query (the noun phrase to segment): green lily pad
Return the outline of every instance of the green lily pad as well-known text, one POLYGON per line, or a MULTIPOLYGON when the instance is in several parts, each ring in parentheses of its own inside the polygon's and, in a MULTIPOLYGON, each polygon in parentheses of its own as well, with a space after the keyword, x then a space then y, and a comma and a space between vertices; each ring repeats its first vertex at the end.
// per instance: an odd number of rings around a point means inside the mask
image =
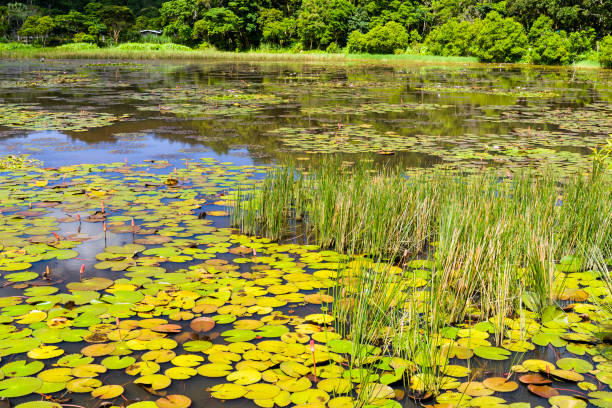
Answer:
POLYGON ((40 379, 32 377, 13 377, 0 381, 0 397, 11 398, 19 397, 31 394, 37 390, 42 386, 42 382, 40 379))

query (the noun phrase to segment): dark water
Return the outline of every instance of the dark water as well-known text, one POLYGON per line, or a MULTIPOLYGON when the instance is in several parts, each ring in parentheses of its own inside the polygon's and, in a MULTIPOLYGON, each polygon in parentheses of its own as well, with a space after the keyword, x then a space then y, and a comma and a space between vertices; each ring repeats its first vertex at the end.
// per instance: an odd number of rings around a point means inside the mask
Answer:
MULTIPOLYGON (((550 167, 564 173, 588 167, 587 155, 612 132, 612 73, 608 71, 574 71, 570 69, 550 69, 483 66, 362 66, 215 62, 187 63, 76 61, 4 61, 0 63, 0 110, 0 154, 29 154, 49 167, 88 163, 168 161, 171 166, 158 172, 167 173, 189 161, 207 157, 240 165, 264 165, 296 159, 316 161, 333 152, 349 161, 368 160, 407 167, 438 167, 470 171, 492 165, 511 171, 519 167, 550 167), (28 119, 41 113, 35 126, 28 119)), ((57 287, 78 278, 76 272, 83 261, 91 272, 97 254, 107 245, 121 245, 133 241, 131 234, 108 234, 107 238, 79 245, 79 259, 39 263, 32 269, 40 273, 48 265, 59 280, 57 287)), ((189 381, 174 381, 167 394, 186 394, 193 399, 195 407, 244 406, 244 400, 223 403, 210 397, 204 388, 226 381, 203 379, 197 376, 189 381)), ((100 234, 100 224, 63 224, 59 233, 100 234)), ((546 404, 546 400, 530 395, 522 385, 519 391, 502 396, 509 401, 531 401, 533 405, 546 404)), ((481 361, 483 376, 507 374, 511 362, 495 363, 481 361)), ((554 361, 555 349, 539 347, 527 357, 554 361)), ((104 376, 104 384, 123 384, 131 379, 116 373, 104 376)), ((135 386, 128 386, 129 398, 152 399, 149 394, 135 386)), ((85 406, 99 406, 99 400, 88 400, 85 393, 72 401, 85 406)), ((61 344, 67 354, 79 351, 83 344, 61 344)), ((88 276, 118 277, 114 272, 93 271, 88 276)), ((2 288, 2 296, 19 295, 19 289, 2 288)), ((226 218, 215 218, 215 227, 229 226, 226 218)), ((315 307, 303 307, 299 313, 315 313, 315 307)), ((63 217, 60 211, 51 211, 48 216, 63 217)), ((406 398, 405 406, 415 405, 406 398)))

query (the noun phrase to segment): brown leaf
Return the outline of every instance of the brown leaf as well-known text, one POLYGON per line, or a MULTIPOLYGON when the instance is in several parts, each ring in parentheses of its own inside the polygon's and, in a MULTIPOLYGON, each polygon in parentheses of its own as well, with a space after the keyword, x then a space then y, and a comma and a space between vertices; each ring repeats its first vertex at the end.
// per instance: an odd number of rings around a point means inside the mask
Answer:
POLYGON ((215 321, 212 319, 208 317, 198 317, 200 318, 193 319, 190 324, 191 329, 195 330, 194 331, 202 333, 207 332, 211 330, 215 327, 215 321))
POLYGON ((519 381, 525 384, 537 384, 535 385, 549 384, 553 382, 551 380, 546 378, 539 374, 527 374, 519 377, 519 381))
POLYGON ((530 384, 526 387, 530 390, 529 391, 543 398, 550 398, 554 396, 559 395, 559 392, 555 389, 547 385, 540 385, 530 384))

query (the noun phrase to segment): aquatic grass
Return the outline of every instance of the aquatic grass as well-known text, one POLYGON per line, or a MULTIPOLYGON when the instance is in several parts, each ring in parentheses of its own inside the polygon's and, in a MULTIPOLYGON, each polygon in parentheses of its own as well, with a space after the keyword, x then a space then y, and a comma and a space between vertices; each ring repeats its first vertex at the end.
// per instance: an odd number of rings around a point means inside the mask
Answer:
MULTIPOLYGON (((478 319, 498 316, 501 322, 524 302, 525 293, 530 300, 527 305, 538 310, 553 303, 562 287, 553 287, 559 261, 567 258, 582 261, 594 247, 609 252, 612 239, 612 191, 607 173, 594 177, 575 176, 563 179, 551 174, 538 175, 527 171, 502 179, 493 170, 469 177, 435 171, 406 176, 394 169, 374 170, 363 164, 343 167, 340 163, 329 162, 307 174, 296 172, 292 166, 274 172, 264 182, 262 188, 238 200, 235 219, 244 231, 281 240, 291 219, 311 241, 324 247, 355 254, 362 253, 396 262, 399 254, 410 257, 433 255, 435 270, 433 285, 439 293, 445 293, 438 306, 447 314, 449 321, 461 321, 472 313, 473 305, 478 303, 478 319)), ((504 326, 499 324, 497 338, 502 339, 504 326)))
MULTIPOLYGON (((9 46, 0 47, 0 58, 37 58, 86 59, 103 59, 174 60, 207 60, 212 59, 242 61, 252 60, 265 61, 318 61, 347 63, 362 62, 369 62, 378 64, 411 63, 450 64, 478 64, 477 60, 469 57, 448 57, 414 54, 384 55, 329 53, 317 51, 295 53, 288 50, 273 51, 268 49, 233 52, 220 51, 212 48, 203 50, 163 47, 156 49, 146 47, 146 43, 138 43, 142 46, 118 46, 95 49, 64 49, 57 47, 49 47, 45 48, 9 46)), ((165 42, 160 45, 171 45, 165 42)), ((152 45, 159 45, 155 41, 152 45)))

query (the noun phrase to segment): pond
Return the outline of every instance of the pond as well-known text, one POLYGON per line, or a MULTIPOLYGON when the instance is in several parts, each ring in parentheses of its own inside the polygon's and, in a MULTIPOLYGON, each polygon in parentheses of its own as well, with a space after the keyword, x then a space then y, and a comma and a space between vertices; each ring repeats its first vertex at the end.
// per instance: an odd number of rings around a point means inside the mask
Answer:
MULTIPOLYGON (((354 406, 351 396, 369 391, 365 406, 485 406, 517 404, 512 408, 546 405, 548 396, 559 407, 582 408, 583 399, 600 407, 610 407, 611 354, 593 334, 608 314, 585 301, 589 295, 606 298, 602 277, 567 260, 558 270, 571 283, 562 298, 565 309, 545 309, 546 319, 527 314, 530 335, 496 348, 493 324, 483 321, 469 330, 454 328, 446 339, 453 343, 441 385, 444 398, 419 400, 405 391, 404 380, 417 390, 426 379, 408 375, 414 362, 396 357, 371 359, 382 351, 366 352, 376 372, 347 364, 347 356, 357 352, 337 332, 331 311, 338 269, 355 269, 353 258, 297 237, 279 243, 233 230, 230 215, 239 191, 251 191, 275 164, 317 165, 331 155, 344 163, 365 162, 405 170, 418 168, 470 174, 494 167, 507 176, 528 168, 559 176, 589 171, 591 149, 604 143, 612 132, 612 71, 479 65, 406 66, 223 62, 187 63, 144 61, 121 62, 75 61, 3 61, 0 65, 0 155, 29 156, 4 162, 0 170, 0 395, 25 408, 64 406, 153 408, 157 407, 298 406, 341 408, 354 406), (43 399, 48 404, 22 404, 43 399)), ((427 261, 415 262, 411 270, 425 274, 427 261)))

